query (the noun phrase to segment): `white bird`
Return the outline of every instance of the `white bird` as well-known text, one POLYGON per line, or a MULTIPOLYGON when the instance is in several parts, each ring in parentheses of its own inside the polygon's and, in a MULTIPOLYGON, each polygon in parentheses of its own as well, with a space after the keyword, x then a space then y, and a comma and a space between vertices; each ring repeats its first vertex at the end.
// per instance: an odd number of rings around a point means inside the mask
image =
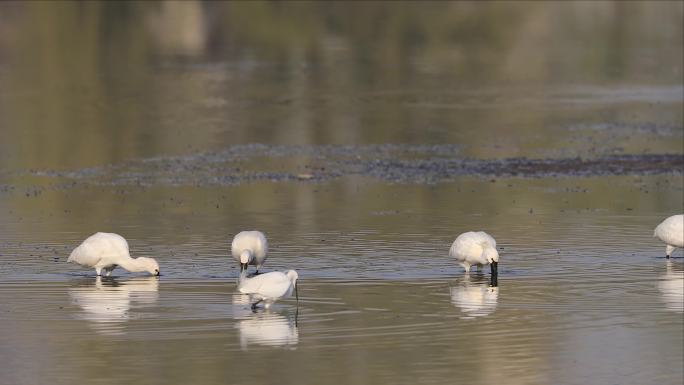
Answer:
POLYGON ((492 276, 497 274, 499 255, 496 249, 496 243, 495 239, 485 232, 467 232, 460 235, 456 238, 451 247, 448 255, 455 258, 460 265, 464 267, 466 273, 469 273, 471 265, 476 265, 479 271, 483 265, 489 264, 492 276))
POLYGON ((267 257, 268 249, 268 243, 264 234, 259 231, 242 231, 233 238, 231 249, 233 258, 240 263, 241 268, 241 272, 246 271, 249 265, 256 265, 256 273, 262 267, 267 257))
POLYGON ((153 275, 160 275, 159 265, 156 260, 152 258, 140 257, 134 259, 130 257, 128 243, 122 236, 112 233, 105 233, 99 232, 85 239, 78 247, 73 250, 66 262, 76 263, 84 267, 95 268, 98 277, 104 269, 106 276, 110 276, 114 269, 119 266, 131 272, 147 272, 153 275))
POLYGON ((673 252, 677 247, 684 248, 684 214, 670 216, 666 219, 655 228, 654 232, 654 236, 666 243, 666 258, 669 258, 673 252))
POLYGON ((248 278, 245 273, 241 273, 238 289, 241 293, 249 295, 251 299, 256 301, 251 305, 252 309, 256 309, 256 305, 264 301, 264 307, 267 309, 276 301, 282 298, 290 297, 294 291, 298 302, 297 283, 298 275, 295 270, 289 270, 284 272, 271 272, 258 275, 248 278))

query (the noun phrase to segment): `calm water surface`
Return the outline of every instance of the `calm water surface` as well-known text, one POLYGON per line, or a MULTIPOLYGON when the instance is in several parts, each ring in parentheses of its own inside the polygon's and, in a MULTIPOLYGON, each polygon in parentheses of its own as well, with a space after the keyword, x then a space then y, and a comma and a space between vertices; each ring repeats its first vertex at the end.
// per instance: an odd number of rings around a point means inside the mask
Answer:
POLYGON ((105 383, 129 380, 144 383, 212 383, 223 381, 267 383, 284 377, 286 383, 436 383, 455 378, 468 383, 676 383, 682 375, 684 272, 681 259, 664 260, 664 246, 651 237, 653 225, 668 213, 661 208, 678 204, 683 187, 669 185, 670 177, 614 177, 555 180, 556 189, 547 189, 548 180, 501 179, 495 182, 472 180, 435 186, 399 185, 360 181, 352 188, 336 182, 320 184, 257 184, 221 189, 135 188, 125 196, 100 188, 45 192, 36 197, 5 195, 12 208, 4 207, 1 284, 2 343, 3 379, 6 383, 71 383, 85 379, 105 383), (236 268, 227 255, 231 234, 248 225, 268 233, 272 251, 267 267, 271 269, 297 268, 300 273, 300 304, 283 300, 268 311, 251 313, 247 300, 235 291, 236 268), (162 278, 138 277, 118 270, 115 278, 101 280, 64 262, 70 250, 98 224, 127 235, 134 254, 158 257, 163 268, 162 278), (468 279, 446 255, 454 236, 470 228, 486 228, 498 238, 502 256, 498 288, 490 288, 488 274, 474 274, 468 279), (242 189, 260 192, 268 197, 238 205, 230 199, 242 189), (59 213, 41 206, 54 200, 66 200, 65 210, 59 213), (272 367, 262 371, 244 363, 262 360, 272 367), (292 212, 294 196, 305 196, 301 209, 292 212), (640 183, 661 187, 647 193, 634 186, 640 183), (94 199, 98 209, 82 207, 94 199), (409 199, 425 193, 426 201, 409 199), (647 196, 658 195, 655 205, 647 196))
POLYGON ((0 4, 0 384, 248 384, 681 384, 684 380, 684 268, 681 249, 666 261, 664 245, 652 237, 653 228, 665 217, 684 210, 684 157, 681 3, 487 3, 482 6, 463 3, 346 5, 218 3, 63 3, 58 6, 37 2, 0 4), (264 230, 271 246, 266 270, 298 269, 300 302, 281 300, 268 311, 251 312, 248 299, 236 292, 237 267, 229 256, 230 239, 238 230, 264 230), (158 258, 163 276, 147 277, 116 270, 113 278, 96 279, 93 272, 65 263, 70 251, 94 231, 114 231, 127 237, 133 255, 158 258), (490 286, 488 268, 467 278, 446 253, 459 232, 484 228, 497 238, 501 256, 497 288, 490 286))

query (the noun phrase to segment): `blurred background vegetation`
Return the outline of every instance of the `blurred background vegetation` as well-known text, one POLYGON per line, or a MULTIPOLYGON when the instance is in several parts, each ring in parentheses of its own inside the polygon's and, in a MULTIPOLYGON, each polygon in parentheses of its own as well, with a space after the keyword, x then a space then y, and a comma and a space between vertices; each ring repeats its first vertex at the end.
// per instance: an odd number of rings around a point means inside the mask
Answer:
MULTIPOLYGON (((310 144, 409 143, 454 143, 463 145, 466 156, 549 156, 538 149, 564 149, 568 143, 567 126, 618 123, 631 127, 649 124, 672 129, 681 137, 683 3, 646 1, 506 2, 201 2, 179 1, 143 2, 29 2, 0 2, 0 169, 85 167, 156 155, 194 153, 241 143, 310 144), (496 147, 486 145, 499 138, 496 147)), ((629 152, 684 151, 671 135, 649 147, 631 137, 616 138, 612 146, 629 152)), ((583 149, 576 148, 561 155, 582 154, 583 149)))

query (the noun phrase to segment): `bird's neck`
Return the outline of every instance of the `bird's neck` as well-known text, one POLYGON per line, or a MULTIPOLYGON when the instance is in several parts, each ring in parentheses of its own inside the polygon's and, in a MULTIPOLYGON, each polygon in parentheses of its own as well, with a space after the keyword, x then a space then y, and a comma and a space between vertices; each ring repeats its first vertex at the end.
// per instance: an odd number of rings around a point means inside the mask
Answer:
POLYGON ((130 272, 140 272, 145 271, 145 268, 141 262, 137 258, 133 258, 129 257, 128 258, 122 259, 118 265, 127 270, 130 272))

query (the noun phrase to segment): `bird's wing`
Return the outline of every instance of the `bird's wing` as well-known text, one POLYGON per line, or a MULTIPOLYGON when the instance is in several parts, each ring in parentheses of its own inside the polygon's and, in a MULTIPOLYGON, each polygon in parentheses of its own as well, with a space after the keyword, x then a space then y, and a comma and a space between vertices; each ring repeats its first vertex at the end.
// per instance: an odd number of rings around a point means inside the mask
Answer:
POLYGON ((238 286, 239 291, 244 294, 250 294, 257 293, 262 285, 264 281, 264 277, 271 273, 267 273, 248 278, 246 277, 241 279, 238 286))
POLYGON ((480 231, 478 234, 482 242, 489 244, 491 247, 496 248, 496 242, 494 238, 486 232, 480 231))
POLYGON ((102 254, 93 249, 89 244, 83 243, 72 251, 67 261, 79 264, 79 265, 91 267, 96 265, 102 258, 102 254))
POLYGON ((81 265, 91 267, 96 265, 104 258, 115 258, 119 256, 124 256, 129 257, 129 250, 127 242, 124 238, 116 234, 110 233, 97 233, 86 239, 72 252, 67 261, 70 262, 75 262, 81 265))
POLYGON ((256 241, 254 252, 255 256, 260 264, 264 262, 266 258, 268 251, 268 243, 263 233, 259 232, 260 231, 255 231, 256 238, 257 242, 256 241))
POLYGON ((654 234, 657 237, 668 244, 680 247, 684 247, 684 219, 681 215, 677 215, 668 218, 656 227, 654 234))
POLYGON ((285 274, 278 272, 272 272, 259 275, 252 278, 244 278, 239 285, 239 291, 244 294, 258 294, 267 297, 280 297, 286 293, 290 286, 290 281, 285 274))
POLYGON ((482 263, 481 257, 483 250, 483 242, 486 238, 482 236, 483 232, 467 232, 456 238, 450 250, 450 255, 460 261, 467 261, 470 263, 482 263))
POLYGON ((244 231, 237 234, 234 238, 231 245, 231 251, 233 258, 239 261, 241 252, 244 250, 250 250, 257 259, 262 262, 264 260, 268 250, 268 245, 265 236, 259 231, 244 231))

